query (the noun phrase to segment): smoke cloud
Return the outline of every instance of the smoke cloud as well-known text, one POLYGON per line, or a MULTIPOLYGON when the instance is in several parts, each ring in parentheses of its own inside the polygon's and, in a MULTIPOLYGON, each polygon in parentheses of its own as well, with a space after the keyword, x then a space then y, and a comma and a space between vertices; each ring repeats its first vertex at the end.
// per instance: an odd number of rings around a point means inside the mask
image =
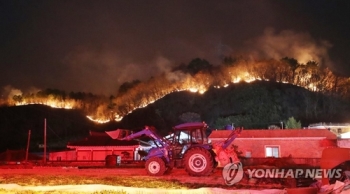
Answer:
POLYGON ((135 62, 119 55, 119 51, 112 48, 105 48, 98 50, 95 48, 90 48, 86 47, 77 49, 69 54, 65 59, 64 63, 67 69, 67 73, 65 79, 61 79, 65 84, 74 83, 75 87, 73 90, 80 91, 84 87, 87 91, 84 92, 94 91, 98 93, 116 93, 118 88, 121 83, 137 79, 141 79, 151 76, 143 70, 142 64, 138 64, 135 62))
POLYGON ((280 59, 284 57, 291 57, 297 59, 299 63, 305 64, 309 61, 315 61, 321 64, 325 64, 330 65, 332 64, 331 60, 329 56, 329 50, 332 46, 329 42, 324 40, 318 41, 316 40, 308 33, 295 32, 291 30, 284 30, 278 33, 272 28, 267 28, 262 35, 252 39, 246 42, 246 53, 247 53, 254 58, 269 58, 280 59))
POLYGON ((2 94, 5 98, 10 99, 14 96, 17 95, 22 95, 22 91, 19 89, 15 88, 10 85, 7 85, 3 87, 3 92, 2 94))
POLYGON ((180 72, 171 72, 172 67, 182 64, 188 64, 192 59, 199 58, 205 59, 214 65, 220 64, 225 56, 249 55, 253 58, 272 58, 293 57, 303 64, 312 59, 323 65, 331 66, 349 75, 349 57, 348 53, 350 44, 348 36, 350 32, 346 18, 350 18, 347 3, 323 1, 317 6, 307 1, 296 1, 284 2, 268 0, 260 2, 250 0, 244 1, 229 0, 215 1, 191 1, 181 0, 168 2, 162 1, 152 1, 152 3, 141 3, 135 0, 98 2, 88 0, 82 5, 73 1, 26 1, 25 11, 21 2, 4 2, 0 8, 2 18, 0 36, 0 89, 9 84, 23 91, 32 86, 43 89, 52 88, 63 90, 67 92, 91 92, 95 94, 115 95, 121 83, 138 79, 142 81, 163 73, 171 80, 182 80, 189 76, 180 72))

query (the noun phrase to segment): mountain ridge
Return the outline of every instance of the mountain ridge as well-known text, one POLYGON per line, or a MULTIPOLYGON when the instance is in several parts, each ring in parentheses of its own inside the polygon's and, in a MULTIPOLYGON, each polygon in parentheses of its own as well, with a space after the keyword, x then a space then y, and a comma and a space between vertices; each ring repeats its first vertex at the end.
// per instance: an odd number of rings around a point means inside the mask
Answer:
POLYGON ((203 94, 182 91, 169 94, 149 105, 135 110, 126 116, 119 122, 113 121, 103 124, 98 124, 90 121, 82 111, 76 109, 72 110, 51 108, 43 105, 33 105, 6 107, 0 107, 0 152, 9 149, 25 149, 28 135, 28 130, 32 130, 30 149, 40 151, 39 146, 43 141, 44 121, 46 117, 49 147, 51 150, 64 148, 67 142, 86 137, 90 131, 107 131, 122 128, 134 130, 140 130, 146 125, 156 127, 161 135, 165 135, 169 133, 172 127, 183 122, 190 121, 205 121, 212 129, 223 128, 225 124, 231 124, 232 120, 235 125, 247 128, 266 128, 270 125, 278 123, 292 117, 301 121, 304 127, 313 122, 342 122, 346 121, 350 106, 348 101, 331 96, 313 92, 294 85, 267 81, 257 81, 249 83, 232 84, 226 87, 217 88, 211 87, 203 94))

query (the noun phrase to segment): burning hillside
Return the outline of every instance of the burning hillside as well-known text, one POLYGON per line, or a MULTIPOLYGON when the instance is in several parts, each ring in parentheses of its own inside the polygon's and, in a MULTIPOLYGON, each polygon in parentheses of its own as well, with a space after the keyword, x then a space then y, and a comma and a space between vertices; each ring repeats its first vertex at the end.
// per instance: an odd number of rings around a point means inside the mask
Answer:
POLYGON ((336 94, 342 96, 349 96, 350 82, 349 78, 337 76, 327 68, 320 67, 318 63, 311 61, 304 64, 297 63, 294 59, 286 58, 280 60, 272 60, 253 61, 242 59, 228 60, 223 64, 219 66, 202 66, 199 64, 194 68, 187 67, 171 71, 132 86, 125 92, 115 97, 111 96, 110 98, 83 93, 73 93, 67 94, 61 91, 55 90, 47 90, 36 93, 26 94, 19 93, 10 98, 7 103, 11 105, 44 104, 55 108, 78 109, 83 109, 89 119, 99 123, 104 123, 113 120, 120 121, 123 117, 136 109, 145 107, 154 102, 173 92, 186 91, 202 94, 207 91, 210 87, 217 88, 226 87, 232 84, 243 82, 250 82, 258 80, 293 84, 315 92, 319 92, 327 94, 336 94))

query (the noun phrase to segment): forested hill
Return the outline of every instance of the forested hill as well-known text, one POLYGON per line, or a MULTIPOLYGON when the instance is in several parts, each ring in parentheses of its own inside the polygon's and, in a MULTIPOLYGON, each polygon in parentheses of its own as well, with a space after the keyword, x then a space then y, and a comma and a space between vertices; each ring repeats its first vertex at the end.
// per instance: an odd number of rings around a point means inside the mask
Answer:
POLYGON ((192 121, 205 121, 213 128, 221 128, 228 124, 234 123, 237 126, 241 126, 247 129, 258 128, 266 128, 270 125, 277 124, 291 117, 301 121, 303 126, 308 126, 309 123, 318 122, 345 122, 349 118, 350 102, 335 98, 336 97, 326 96, 321 93, 310 92, 309 90, 289 84, 261 81, 257 81, 250 83, 245 83, 233 84, 225 88, 211 88, 203 94, 186 92, 186 91, 170 94, 144 109, 138 109, 123 119, 123 123, 136 128, 139 124, 135 120, 140 119, 141 123, 149 123, 159 128, 168 128, 181 122, 192 121))
POLYGON ((183 122, 196 121, 205 121, 212 129, 221 128, 230 123, 248 129, 257 128, 266 128, 270 125, 277 124, 292 117, 301 122, 303 127, 315 122, 348 122, 350 113, 350 102, 320 93, 316 93, 294 85, 263 81, 256 81, 251 83, 244 83, 232 84, 227 87, 217 88, 210 88, 203 94, 193 93, 186 91, 171 93, 144 108, 137 109, 123 118, 120 122, 111 122, 104 124, 97 124, 87 119, 83 112, 78 110, 56 109, 41 105, 31 105, 0 108, 0 152, 9 149, 25 149, 28 136, 28 130, 31 130, 30 150, 38 150, 39 144, 43 144, 44 124, 45 117, 47 122, 47 134, 49 150, 64 148, 68 141, 73 141, 87 136, 89 131, 103 131, 121 128, 139 130, 146 125, 155 126, 161 135, 168 134, 172 126, 183 122))

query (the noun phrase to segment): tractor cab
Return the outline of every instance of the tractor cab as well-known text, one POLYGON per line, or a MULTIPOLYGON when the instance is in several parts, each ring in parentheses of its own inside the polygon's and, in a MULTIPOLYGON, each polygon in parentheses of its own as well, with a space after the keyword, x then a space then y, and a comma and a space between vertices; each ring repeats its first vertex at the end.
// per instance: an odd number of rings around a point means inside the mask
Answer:
POLYGON ((174 148, 174 158, 182 158, 183 154, 190 148, 194 146, 200 146, 204 144, 208 144, 208 139, 206 135, 206 131, 208 127, 207 124, 199 122, 196 122, 192 123, 186 123, 178 125, 174 127, 173 128, 174 131, 173 136, 173 140, 172 140, 174 148))

